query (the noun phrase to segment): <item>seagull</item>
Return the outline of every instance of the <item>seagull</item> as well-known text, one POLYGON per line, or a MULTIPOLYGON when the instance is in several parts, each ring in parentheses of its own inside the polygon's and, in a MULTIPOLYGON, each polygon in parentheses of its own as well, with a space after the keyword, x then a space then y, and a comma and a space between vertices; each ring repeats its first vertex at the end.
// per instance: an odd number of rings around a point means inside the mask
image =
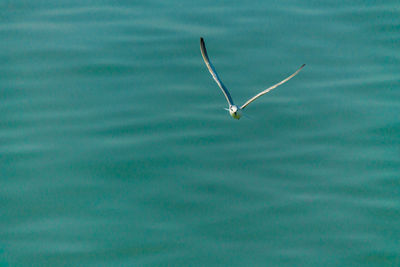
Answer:
POLYGON ((205 44, 203 37, 200 37, 200 48, 203 59, 207 67, 213 78, 218 85, 222 91, 228 103, 229 107, 227 110, 233 118, 239 120, 242 115, 242 110, 255 100, 261 96, 267 93, 277 87, 281 85, 289 80, 299 73, 301 69, 306 65, 304 64, 294 73, 278 83, 262 91, 253 97, 248 100, 240 107, 234 104, 233 100, 229 92, 219 77, 214 67, 209 59, 205 44))

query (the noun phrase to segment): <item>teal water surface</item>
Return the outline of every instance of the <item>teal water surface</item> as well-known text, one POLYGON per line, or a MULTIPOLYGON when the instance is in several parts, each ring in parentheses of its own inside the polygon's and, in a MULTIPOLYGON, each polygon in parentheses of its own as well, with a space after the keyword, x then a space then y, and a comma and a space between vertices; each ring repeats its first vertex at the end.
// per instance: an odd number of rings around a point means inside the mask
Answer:
POLYGON ((0 87, 1 93, 0 114, 0 266, 400 266, 400 103, 400 6, 398 1, 232 1, 92 1, 0 0, 0 87), (303 63, 308 64, 298 76, 248 106, 244 112, 249 117, 235 121, 225 112, 226 101, 204 65, 199 48, 199 36, 205 37, 209 54, 222 79, 238 104, 292 73, 303 63))

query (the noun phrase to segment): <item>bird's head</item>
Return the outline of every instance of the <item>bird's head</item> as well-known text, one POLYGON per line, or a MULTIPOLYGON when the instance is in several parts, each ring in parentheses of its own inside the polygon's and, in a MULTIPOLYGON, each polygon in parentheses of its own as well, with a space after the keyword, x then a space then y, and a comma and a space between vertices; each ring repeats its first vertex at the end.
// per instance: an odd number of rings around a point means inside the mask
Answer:
POLYGON ((231 105, 229 108, 229 112, 232 117, 236 119, 240 119, 240 118, 242 115, 241 109, 239 108, 235 105, 231 105))

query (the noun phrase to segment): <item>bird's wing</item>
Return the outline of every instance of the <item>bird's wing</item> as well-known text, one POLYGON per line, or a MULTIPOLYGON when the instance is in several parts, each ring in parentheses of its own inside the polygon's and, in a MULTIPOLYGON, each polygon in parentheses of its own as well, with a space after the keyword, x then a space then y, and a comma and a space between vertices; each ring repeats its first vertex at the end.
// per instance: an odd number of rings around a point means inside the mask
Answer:
POLYGON ((233 105, 233 102, 232 97, 231 97, 229 92, 220 79, 214 67, 210 61, 208 56, 204 41, 204 40, 201 36, 200 41, 200 47, 202 56, 207 67, 213 78, 221 89, 229 105, 233 105))
POLYGON ((273 89, 281 85, 289 80, 299 73, 301 69, 306 65, 304 63, 298 70, 288 77, 280 82, 274 85, 259 93, 250 99, 239 108, 243 109, 248 105, 259 97, 267 93, 273 89))

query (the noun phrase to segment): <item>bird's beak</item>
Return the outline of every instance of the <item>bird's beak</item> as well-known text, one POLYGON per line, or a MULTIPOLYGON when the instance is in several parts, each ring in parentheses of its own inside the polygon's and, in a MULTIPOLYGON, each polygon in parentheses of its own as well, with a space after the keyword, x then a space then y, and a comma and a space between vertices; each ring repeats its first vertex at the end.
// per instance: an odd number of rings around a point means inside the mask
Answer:
POLYGON ((227 108, 223 108, 227 111, 229 111, 229 109, 227 108))

